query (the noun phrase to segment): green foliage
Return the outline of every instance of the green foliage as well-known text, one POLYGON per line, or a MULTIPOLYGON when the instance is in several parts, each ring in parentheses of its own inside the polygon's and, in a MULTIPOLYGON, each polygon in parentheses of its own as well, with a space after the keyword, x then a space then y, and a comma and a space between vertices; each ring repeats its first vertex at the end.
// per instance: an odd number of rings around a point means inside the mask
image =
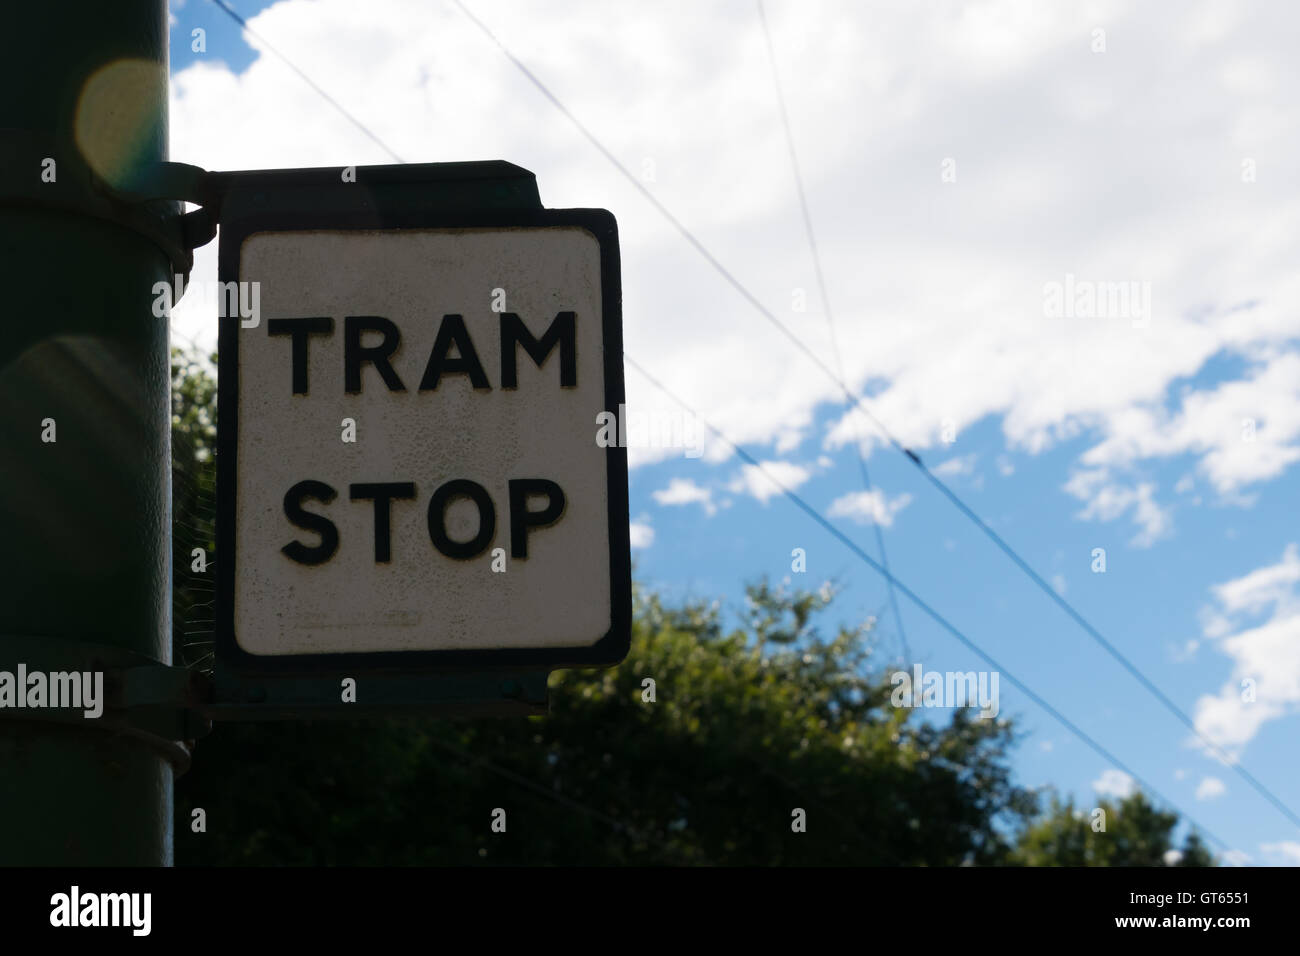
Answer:
MULTIPOLYGON (((890 684, 869 672, 867 630, 841 630, 829 641, 810 633, 768 652, 754 632, 721 633, 717 609, 698 605, 670 609, 652 595, 639 599, 631 653, 624 665, 601 672, 565 671, 552 675, 552 711, 546 718, 458 723, 438 721, 222 726, 200 745, 194 768, 179 786, 182 828, 189 806, 203 806, 219 825, 202 836, 178 833, 179 859, 217 863, 351 863, 946 864, 996 862, 1009 850, 995 822, 1033 810, 1032 796, 1010 784, 1005 753, 1012 739, 1007 723, 972 719, 962 710, 943 728, 916 721, 889 705, 890 684), (507 833, 492 834, 489 815, 496 806, 507 810, 507 833), (806 810, 807 832, 791 832, 793 809, 806 810), (655 701, 647 701, 646 677, 655 680, 655 701)), ((771 589, 764 584, 749 589, 754 611, 788 634, 825 607, 831 596, 771 589)))
POLYGON ((203 463, 215 459, 217 432, 216 409, 216 381, 212 374, 216 361, 215 353, 205 356, 173 346, 171 352, 172 410, 172 440, 181 439, 174 447, 174 466, 186 471, 194 463, 203 463))
POLYGON ((215 503, 216 405, 215 356, 205 357, 173 346, 171 356, 172 405, 173 571, 173 659, 179 664, 210 670, 212 663, 212 605, 215 583, 215 503), (203 548, 210 567, 204 572, 194 571, 194 548, 203 548))
MULTIPOLYGON (((1093 829, 1093 809, 1077 810, 1071 801, 1063 802, 1054 795, 1047 813, 1023 829, 1017 847, 1007 862, 1033 866, 1164 866, 1166 853, 1174 848, 1172 834, 1178 822, 1177 813, 1158 811, 1139 790, 1119 802, 1101 801, 1097 807, 1105 812, 1105 832, 1093 829)), ((1184 841, 1178 866, 1214 866, 1214 858, 1193 830, 1184 841)))

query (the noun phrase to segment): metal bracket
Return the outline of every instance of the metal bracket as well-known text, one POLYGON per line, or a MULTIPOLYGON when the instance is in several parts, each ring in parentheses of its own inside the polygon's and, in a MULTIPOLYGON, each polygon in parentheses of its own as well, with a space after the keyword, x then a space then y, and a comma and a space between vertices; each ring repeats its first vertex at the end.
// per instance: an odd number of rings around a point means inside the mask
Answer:
POLYGON ((98 175, 77 156, 72 156, 50 136, 23 129, 0 128, 0 205, 49 209, 111 221, 133 231, 157 245, 170 260, 174 273, 188 277, 193 265, 192 250, 215 237, 220 192, 216 175, 193 166, 171 162, 151 163, 137 170, 124 182, 112 184, 98 175), (54 160, 53 180, 43 176, 47 160, 54 160), (201 205, 199 210, 183 212, 182 201, 201 205))
POLYGON ((21 662, 27 673, 86 672, 103 674, 102 715, 88 718, 82 708, 0 707, 0 719, 58 723, 136 737, 168 759, 179 776, 189 768, 194 742, 211 732, 214 721, 245 720, 351 719, 406 714, 473 717, 545 715, 548 707, 548 671, 485 670, 432 673, 365 673, 357 679, 354 701, 344 702, 339 675, 252 676, 218 672, 215 679, 200 671, 168 665, 111 645, 25 635, 0 635, 0 669, 13 673, 21 662))
POLYGON ((270 675, 260 677, 224 671, 219 665, 214 684, 215 698, 205 712, 213 721, 236 720, 341 719, 402 714, 475 717, 543 715, 548 711, 547 670, 521 672, 502 670, 454 671, 435 673, 359 673, 355 679, 353 700, 344 702, 342 681, 349 675, 344 672, 314 675, 270 675))
POLYGON ((170 162, 162 162, 146 166, 117 186, 98 180, 99 187, 126 203, 139 204, 169 200, 187 202, 201 206, 196 210, 180 213, 178 221, 182 241, 188 251, 212 241, 216 234, 221 200, 224 191, 221 175, 192 165, 170 162))
MULTIPOLYGON (((193 742, 211 731, 211 721, 203 712, 203 704, 212 698, 207 678, 199 672, 167 665, 119 647, 50 636, 4 635, 0 637, 0 670, 14 672, 20 663, 28 672, 102 674, 102 714, 98 717, 86 717, 85 708, 0 707, 0 718, 64 724, 136 737, 169 759, 179 776, 189 767, 193 742)), ((27 688, 21 687, 16 689, 25 695, 27 688)))

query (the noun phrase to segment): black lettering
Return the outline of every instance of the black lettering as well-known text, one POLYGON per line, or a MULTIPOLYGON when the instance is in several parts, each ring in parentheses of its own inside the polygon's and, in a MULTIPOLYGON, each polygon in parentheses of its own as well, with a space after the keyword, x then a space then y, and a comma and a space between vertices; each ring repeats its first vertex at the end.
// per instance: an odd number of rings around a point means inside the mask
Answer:
POLYGON ((514 389, 518 388, 517 371, 517 345, 521 345, 539 368, 558 343, 560 347, 560 387, 576 387, 576 317, 573 311, 560 311, 540 339, 534 338, 517 314, 503 311, 500 316, 502 389, 514 389))
POLYGON ((268 335, 273 336, 291 335, 292 373, 292 394, 308 394, 308 346, 309 336, 313 334, 332 334, 334 325, 332 317, 312 317, 310 318, 288 318, 270 319, 267 324, 268 335))
POLYGON ((419 387, 420 391, 436 390, 443 374, 469 374, 473 389, 490 389, 490 385, 461 315, 457 314, 446 314, 443 318, 423 376, 419 387), (448 353, 454 344, 459 354, 458 358, 449 358, 448 353))
POLYGON ((401 335, 396 325, 389 319, 378 316, 346 316, 345 321, 345 391, 350 394, 361 393, 361 371, 363 362, 370 362, 380 374, 390 392, 404 391, 405 387, 388 360, 401 344, 401 335), (364 331, 376 331, 382 333, 383 339, 379 345, 366 347, 361 346, 361 336, 364 331))
POLYGON ((391 502, 395 499, 409 499, 415 497, 415 484, 410 482, 355 483, 350 486, 350 497, 352 501, 373 499, 375 563, 388 563, 391 559, 391 502))
POLYGON ((313 480, 303 480, 292 486, 284 496, 283 507, 286 517, 296 526, 319 534, 321 541, 316 547, 309 547, 296 540, 280 549, 286 556, 298 563, 308 565, 318 565, 327 562, 335 553, 339 544, 339 535, 336 527, 327 517, 303 510, 302 503, 303 499, 315 499, 327 504, 333 501, 337 495, 336 491, 326 483, 313 480))
POLYGON ((511 533, 511 553, 514 558, 527 558, 527 529, 549 526, 559 520, 565 510, 566 500, 564 493, 558 484, 548 479, 511 479, 509 483, 509 498, 511 533), (528 497, 543 494, 549 499, 546 507, 541 511, 531 512, 527 507, 528 497))
POLYGON ((462 560, 472 559, 484 551, 495 535, 495 508, 488 493, 480 484, 464 479, 455 479, 445 483, 435 491, 429 502, 427 519, 430 538, 437 550, 446 556, 462 560), (455 542, 447 535, 445 527, 446 510, 450 501, 457 497, 467 497, 475 503, 479 512, 479 530, 474 538, 465 542, 455 542))

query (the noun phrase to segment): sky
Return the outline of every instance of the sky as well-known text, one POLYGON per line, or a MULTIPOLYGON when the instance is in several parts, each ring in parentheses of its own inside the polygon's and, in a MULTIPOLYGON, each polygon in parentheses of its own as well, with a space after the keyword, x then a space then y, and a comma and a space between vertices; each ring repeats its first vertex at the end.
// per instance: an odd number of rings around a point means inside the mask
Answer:
MULTIPOLYGON (((1135 788, 1134 778, 1087 747, 1007 679, 1013 674, 1218 841, 1210 844, 1230 864, 1300 865, 1300 831, 1106 652, 880 434, 881 422, 1216 744, 1300 813, 1300 348, 1300 171, 1295 36, 1300 10, 1272 2, 882 2, 779 0, 755 0, 537 3, 463 0, 500 46, 452 0, 226 0, 252 29, 249 34, 209 0, 171 0, 171 159, 214 170, 504 159, 534 171, 546 207, 611 209, 620 225, 625 353, 689 406, 686 411, 629 366, 628 409, 684 431, 676 446, 629 449, 635 578, 675 599, 719 600, 732 621, 744 611, 744 584, 764 577, 811 589, 837 582, 825 627, 874 621, 883 665, 967 672, 991 667, 901 594, 896 618, 883 577, 787 499, 772 479, 796 493, 878 561, 877 526, 894 576, 1001 665, 1001 712, 1023 731, 1013 762, 1021 785, 1053 786, 1086 808, 1135 788), (754 469, 708 431, 689 441, 703 418, 764 466, 754 469), (583 128, 538 90, 500 48, 525 65, 583 128)), ((187 294, 172 315, 174 342, 216 347, 215 299, 187 294)), ((217 242, 197 250, 193 280, 215 281, 217 242)))

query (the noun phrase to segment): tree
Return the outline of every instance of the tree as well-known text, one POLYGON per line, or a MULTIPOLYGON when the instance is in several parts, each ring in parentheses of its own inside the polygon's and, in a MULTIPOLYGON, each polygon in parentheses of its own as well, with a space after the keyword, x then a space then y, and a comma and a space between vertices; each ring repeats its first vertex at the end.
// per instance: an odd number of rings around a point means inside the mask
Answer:
POLYGON ((1195 831, 1189 832, 1180 851, 1173 845, 1172 834, 1178 822, 1178 814, 1157 810, 1142 792, 1137 791, 1118 802, 1103 801, 1086 812, 1075 807, 1072 801, 1063 802, 1054 795, 1049 810, 1024 828, 1008 861, 1013 864, 1035 866, 1163 866, 1173 861, 1182 866, 1213 866, 1216 862, 1195 831), (1104 812, 1104 818, 1097 815, 1097 810, 1104 812), (1104 822, 1104 831, 1098 828, 1104 822))
POLYGON ((889 705, 891 685, 867 668, 869 630, 843 629, 826 641, 808 624, 832 597, 758 586, 749 590, 754 609, 788 630, 785 644, 765 651, 752 631, 722 633, 717 606, 666 607, 653 595, 639 595, 631 653, 624 665, 604 671, 562 671, 551 676, 552 710, 548 717, 463 723, 441 721, 223 726, 199 744, 194 767, 177 788, 181 821, 195 805, 223 824, 200 836, 178 835, 178 859, 215 863, 353 863, 948 864, 997 862, 1009 851, 999 825, 1033 810, 1032 795, 1012 785, 1005 755, 1012 738, 1008 722, 973 719, 960 709, 947 726, 935 727, 889 705), (489 817, 495 808, 506 809, 506 833, 492 833, 489 817), (799 633, 800 605, 810 608, 799 633))

